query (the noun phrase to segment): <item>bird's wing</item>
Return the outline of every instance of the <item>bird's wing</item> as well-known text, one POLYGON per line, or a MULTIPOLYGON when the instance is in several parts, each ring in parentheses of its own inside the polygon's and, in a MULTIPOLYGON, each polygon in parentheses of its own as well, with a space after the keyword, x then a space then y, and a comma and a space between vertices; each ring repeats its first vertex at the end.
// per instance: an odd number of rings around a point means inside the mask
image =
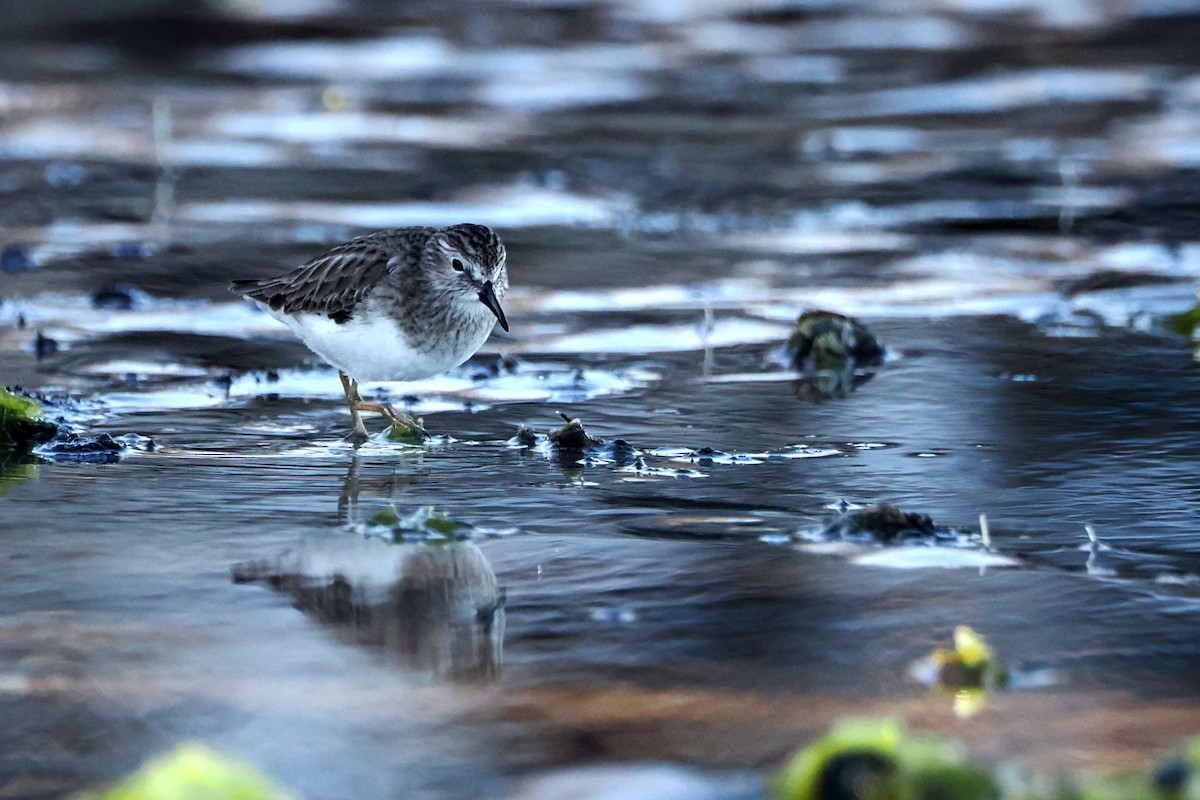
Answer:
POLYGON ((412 228, 371 234, 343 243, 298 268, 273 278, 234 281, 230 290, 285 313, 315 313, 327 316, 340 324, 349 320, 357 307, 384 276, 416 260, 430 229, 412 228))

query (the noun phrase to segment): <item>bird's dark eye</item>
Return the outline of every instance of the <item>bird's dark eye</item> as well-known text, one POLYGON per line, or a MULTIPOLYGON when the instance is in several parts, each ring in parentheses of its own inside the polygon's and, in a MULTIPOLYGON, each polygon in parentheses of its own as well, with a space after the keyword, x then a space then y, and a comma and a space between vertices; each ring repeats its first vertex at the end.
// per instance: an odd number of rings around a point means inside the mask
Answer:
POLYGON ((452 260, 452 265, 453 269, 460 272, 464 270, 464 265, 462 261, 456 258, 452 260))

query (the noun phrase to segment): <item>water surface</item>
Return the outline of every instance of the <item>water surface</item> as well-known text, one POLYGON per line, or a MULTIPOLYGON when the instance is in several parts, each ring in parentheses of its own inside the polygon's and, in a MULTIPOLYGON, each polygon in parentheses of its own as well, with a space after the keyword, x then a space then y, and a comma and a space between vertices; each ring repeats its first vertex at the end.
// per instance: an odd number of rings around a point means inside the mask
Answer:
POLYGON ((489 5, 453 18, 416 7, 400 15, 331 2, 294 13, 251 3, 219 27, 152 11, 121 24, 24 20, 0 57, 0 378, 74 400, 54 408, 83 432, 149 436, 155 442, 112 464, 20 460, 0 468, 0 797, 51 797, 111 779, 181 740, 198 738, 255 764, 305 797, 565 797, 575 783, 656 797, 677 786, 723 798, 762 797, 760 777, 839 715, 888 713, 965 738, 983 758, 1056 770, 1137 764, 1199 726, 1197 660, 1200 374, 1191 343, 1164 330, 1159 317, 1193 304, 1200 259, 1194 228, 1199 96, 1194 13, 1170 2, 1005 12, 940 2, 898 18, 852 2, 793 8, 489 5), (271 319, 224 293, 228 279, 276 272, 368 227, 467 220, 498 226, 509 248, 511 331, 447 377, 366 388, 421 413, 437 439, 419 450, 377 438, 355 449, 336 376, 271 319), (886 364, 839 386, 803 379, 772 358, 805 307, 857 314, 890 349, 886 364), (1025 679, 966 721, 909 670, 960 623, 975 626, 1025 679), (959 532, 967 548, 825 543, 816 534, 842 504, 893 503, 959 532), (521 424, 543 434, 561 424, 557 411, 581 418, 594 436, 628 441, 641 460, 561 457, 512 442, 521 424), (403 515, 429 505, 476 527, 466 542, 389 542, 368 520, 390 506, 403 515), (1006 567, 960 566, 981 551, 980 514, 1006 567), (189 47, 150 47, 140 30, 189 47))

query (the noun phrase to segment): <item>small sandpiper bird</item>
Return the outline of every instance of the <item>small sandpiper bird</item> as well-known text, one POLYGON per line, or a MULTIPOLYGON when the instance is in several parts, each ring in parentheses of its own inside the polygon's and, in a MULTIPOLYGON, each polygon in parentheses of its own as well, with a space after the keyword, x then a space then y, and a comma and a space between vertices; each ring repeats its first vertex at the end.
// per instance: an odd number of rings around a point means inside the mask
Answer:
POLYGON ((365 403, 358 394, 358 382, 373 380, 398 381, 428 378, 465 362, 487 339, 497 321, 506 332, 510 329, 500 303, 508 287, 505 248, 498 235, 487 226, 463 224, 442 228, 410 227, 376 232, 345 242, 298 268, 273 278, 235 281, 230 290, 251 299, 290 328, 309 348, 338 370, 357 436, 366 437, 361 411, 379 412, 394 426, 406 427, 424 435, 419 423, 385 403, 365 403))

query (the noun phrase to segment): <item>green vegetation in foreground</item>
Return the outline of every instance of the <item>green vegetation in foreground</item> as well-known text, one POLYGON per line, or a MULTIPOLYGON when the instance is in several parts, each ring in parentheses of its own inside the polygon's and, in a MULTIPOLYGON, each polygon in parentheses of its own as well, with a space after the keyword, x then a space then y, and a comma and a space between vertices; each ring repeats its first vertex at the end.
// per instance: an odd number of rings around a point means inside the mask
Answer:
MULTIPOLYGON (((1195 800, 1200 797, 1200 735, 1185 741, 1153 770, 1092 777, 1080 787, 1062 779, 1048 779, 1043 776, 1019 776, 1015 770, 1001 770, 997 776, 968 760, 963 745, 951 739, 909 730, 897 719, 848 719, 836 723, 829 733, 796 753, 771 781, 771 795, 778 800, 1195 800)), ((199 744, 190 743, 152 761, 108 791, 77 796, 76 800, 295 800, 294 796, 275 786, 253 768, 227 758, 199 744)))
POLYGON ((1200 797, 1200 735, 1185 741, 1165 760, 1151 770, 1093 776, 1081 783, 1041 776, 1025 776, 1012 769, 991 773, 967 761, 963 747, 953 740, 908 730, 896 719, 848 719, 835 724, 828 734, 795 754, 771 783, 772 795, 779 800, 1195 800, 1200 797))
POLYGON ((964 749, 958 743, 930 735, 910 732, 897 720, 848 719, 836 724, 828 734, 794 755, 773 782, 773 795, 780 800, 995 800, 1001 797, 998 785, 985 771, 966 762, 964 749))
POLYGON ((293 796, 280 789, 251 767, 231 760, 199 744, 184 744, 174 751, 150 762, 116 786, 100 794, 83 795, 77 800, 292 800, 293 796))
POLYGON ((57 427, 50 423, 41 421, 42 407, 37 401, 30 397, 0 388, 0 449, 27 449, 33 445, 51 438, 57 431, 57 427))

